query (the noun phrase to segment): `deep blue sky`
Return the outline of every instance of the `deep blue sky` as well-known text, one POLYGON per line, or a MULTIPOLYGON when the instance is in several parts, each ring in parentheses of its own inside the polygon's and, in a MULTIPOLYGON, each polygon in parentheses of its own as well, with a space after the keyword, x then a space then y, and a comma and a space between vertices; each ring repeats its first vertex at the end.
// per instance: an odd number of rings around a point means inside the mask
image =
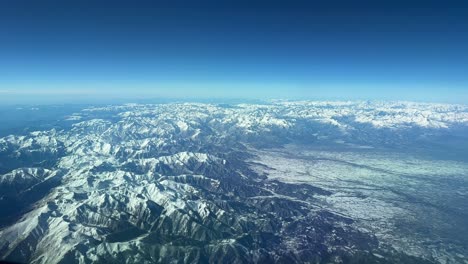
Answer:
POLYGON ((0 2, 0 97, 0 101, 38 100, 56 98, 65 99, 163 97, 178 97, 204 98, 208 97, 322 99, 393 99, 431 101, 468 102, 468 1, 210 1, 34 1, 6 0, 0 2))

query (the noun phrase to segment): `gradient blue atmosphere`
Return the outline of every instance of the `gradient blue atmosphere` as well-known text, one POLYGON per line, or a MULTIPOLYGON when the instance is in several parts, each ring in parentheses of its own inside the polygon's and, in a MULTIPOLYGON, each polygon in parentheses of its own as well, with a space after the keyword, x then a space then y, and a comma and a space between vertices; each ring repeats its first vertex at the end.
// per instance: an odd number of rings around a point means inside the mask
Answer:
POLYGON ((355 100, 404 100, 467 103, 468 99, 468 1, 199 1, 7 1, 0 2, 0 103, 88 102, 111 100, 136 100, 154 98, 199 99, 203 98, 355 100))

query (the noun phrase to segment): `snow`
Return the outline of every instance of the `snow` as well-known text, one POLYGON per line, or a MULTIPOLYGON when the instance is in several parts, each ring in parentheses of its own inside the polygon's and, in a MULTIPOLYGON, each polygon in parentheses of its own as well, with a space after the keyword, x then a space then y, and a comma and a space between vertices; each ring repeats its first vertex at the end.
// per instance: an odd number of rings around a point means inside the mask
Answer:
MULTIPOLYGON (((229 153, 214 153, 211 148, 228 148, 227 142, 234 142, 235 151, 244 151, 256 155, 251 161, 268 166, 251 166, 259 174, 268 174, 268 178, 290 183, 306 183, 334 191, 333 195, 316 197, 334 211, 365 222, 371 220, 381 225, 363 225, 362 228, 374 228, 381 239, 391 239, 384 231, 391 227, 390 219, 405 216, 410 218, 418 215, 387 200, 383 200, 378 195, 384 193, 387 197, 400 198, 389 190, 374 188, 383 182, 387 186, 397 186, 403 182, 410 187, 417 183, 422 187, 413 189, 425 198, 431 197, 443 199, 448 192, 440 185, 438 194, 421 191, 431 189, 429 183, 416 179, 459 179, 467 174, 468 169, 465 163, 452 161, 434 161, 397 154, 373 152, 372 135, 357 143, 344 136, 354 131, 411 131, 416 128, 428 133, 445 133, 462 126, 468 126, 468 107, 463 105, 435 104, 404 102, 356 102, 272 101, 265 104, 239 104, 229 109, 211 104, 190 103, 153 105, 149 104, 131 104, 89 108, 68 117, 68 121, 76 121, 70 130, 35 131, 22 136, 13 135, 0 138, 0 152, 8 154, 12 161, 33 153, 45 161, 57 159, 50 169, 35 167, 18 167, 0 176, 2 186, 24 183, 26 188, 56 176, 61 185, 53 189, 16 223, 0 231, 0 249, 20 247, 22 242, 32 240, 37 249, 31 248, 38 262, 58 263, 65 253, 80 243, 91 257, 79 256, 87 261, 94 259, 100 254, 133 250, 140 242, 139 238, 120 243, 107 243, 104 238, 115 230, 118 222, 139 227, 156 223, 147 204, 152 201, 163 208, 162 214, 184 223, 194 214, 200 216, 202 220, 232 218, 229 209, 223 210, 204 199, 192 200, 188 198, 206 191, 190 184, 190 180, 202 181, 206 188, 218 189, 222 184, 223 169, 230 167, 229 153), (349 153, 317 150, 287 149, 270 149, 266 151, 255 149, 246 143, 270 138, 275 133, 288 137, 301 136, 331 142, 361 150, 349 153), (370 185, 360 191, 370 196, 363 199, 345 188, 354 187, 353 182, 359 181, 370 185), (220 178, 193 171, 199 168, 205 168, 220 178), (101 244, 95 247, 90 245, 97 241, 101 244), (58 252, 49 252, 52 247, 58 252), (133 219, 144 219, 137 223, 133 219)), ((293 199, 282 195, 260 195, 251 199, 279 198, 293 199)), ((466 197, 468 190, 461 184, 454 193, 466 197)), ((239 172, 240 178, 247 181, 249 176, 239 172)), ((236 240, 225 239, 226 244, 236 240)))

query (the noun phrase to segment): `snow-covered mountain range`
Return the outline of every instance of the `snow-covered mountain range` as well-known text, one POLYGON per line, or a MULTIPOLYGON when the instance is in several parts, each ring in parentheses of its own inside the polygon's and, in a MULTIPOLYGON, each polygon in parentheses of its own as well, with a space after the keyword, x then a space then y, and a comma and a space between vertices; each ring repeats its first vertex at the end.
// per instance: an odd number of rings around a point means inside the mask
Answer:
MULTIPOLYGON (((292 183, 268 177, 268 170, 251 162, 259 152, 272 147, 279 148, 287 144, 348 146, 359 149, 388 147, 402 149, 418 144, 425 146, 447 135, 458 137, 468 130, 468 107, 463 105, 434 104, 403 102, 304 102, 274 101, 264 104, 236 104, 232 105, 189 103, 115 105, 87 108, 63 119, 64 127, 3 137, 0 143, 0 259, 22 263, 196 263, 201 262, 224 263, 290 263, 294 262, 331 263, 351 262, 356 263, 430 263, 438 259, 398 250, 389 243, 384 243, 370 231, 358 226, 355 219, 330 208, 323 201, 333 194, 333 190, 304 183, 292 183)), ((467 260, 463 253, 457 260, 467 260)))

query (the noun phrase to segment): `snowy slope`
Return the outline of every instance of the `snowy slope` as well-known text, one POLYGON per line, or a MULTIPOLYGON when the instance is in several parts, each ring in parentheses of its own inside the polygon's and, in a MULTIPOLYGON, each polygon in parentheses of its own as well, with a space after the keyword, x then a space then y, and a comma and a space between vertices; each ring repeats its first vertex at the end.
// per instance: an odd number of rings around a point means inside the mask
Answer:
POLYGON ((0 259, 29 263, 67 263, 118 262, 127 258, 130 263, 168 262, 177 259, 181 262, 302 262, 313 259, 319 262, 336 262, 360 258, 375 262, 383 257, 418 261, 422 260, 379 247, 379 243, 373 235, 354 226, 353 219, 336 214, 317 202, 319 197, 332 195, 329 191, 310 185, 274 181, 251 169, 247 161, 252 154, 248 148, 275 144, 279 147, 291 141, 343 142, 369 146, 419 139, 421 134, 434 135, 443 134, 468 126, 468 110, 467 106, 400 102, 393 103, 347 102, 296 102, 274 101, 263 105, 241 104, 230 107, 197 103, 146 105, 132 104, 90 108, 74 114, 65 121, 74 123, 69 129, 34 132, 24 136, 11 135, 0 139, 0 188, 3 201, 18 201, 20 213, 4 219, 0 231, 0 259), (382 139, 389 132, 393 137, 382 139))

